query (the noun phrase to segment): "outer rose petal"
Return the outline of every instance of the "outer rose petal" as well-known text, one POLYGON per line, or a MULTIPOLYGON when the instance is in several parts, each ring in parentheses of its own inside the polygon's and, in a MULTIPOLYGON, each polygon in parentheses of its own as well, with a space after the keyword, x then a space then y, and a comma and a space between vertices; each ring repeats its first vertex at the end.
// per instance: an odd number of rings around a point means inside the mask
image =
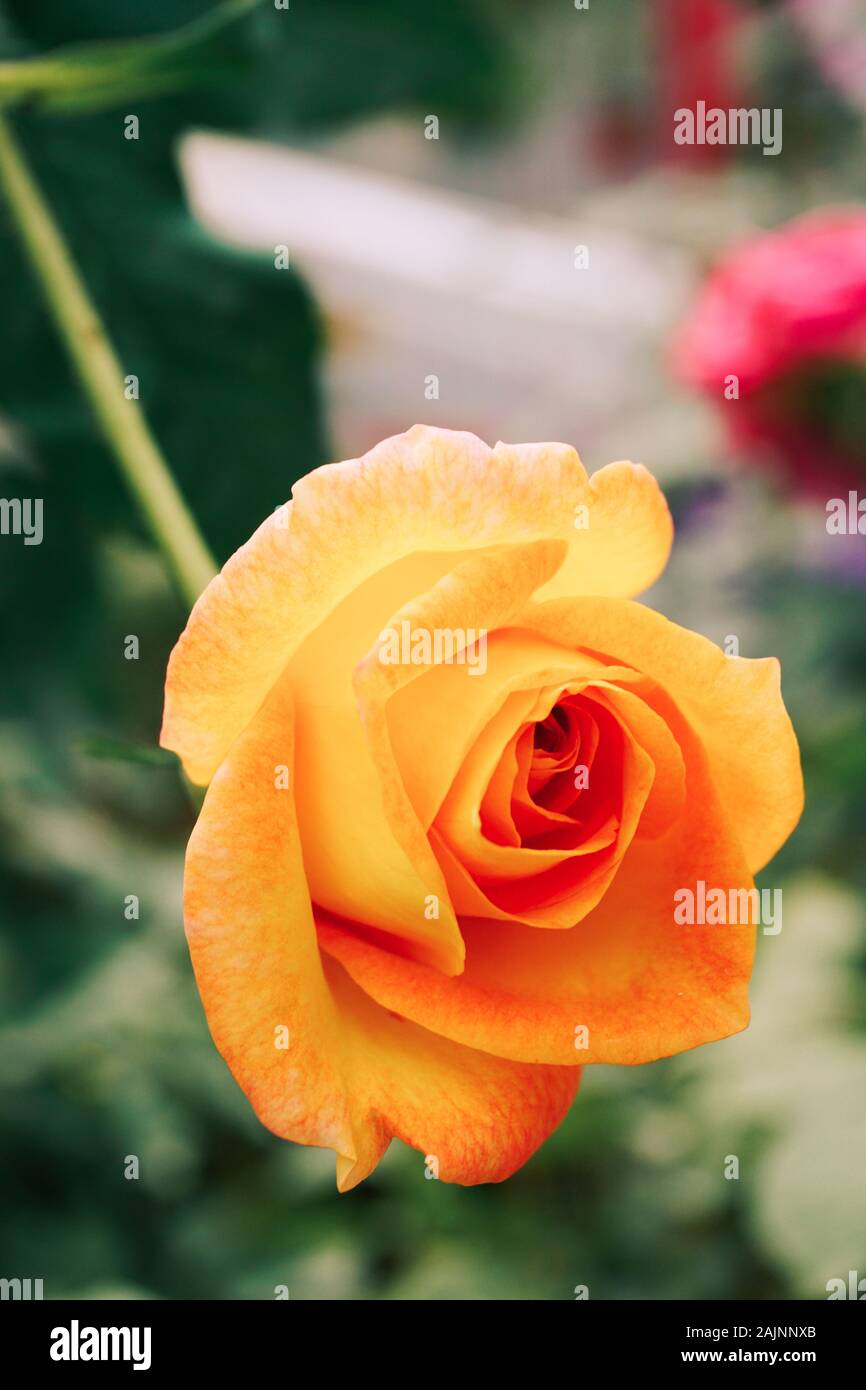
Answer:
MULTIPOLYGON (((384 1137, 383 1152, 392 1134, 423 1154, 438 1157, 440 1180, 467 1185, 502 1181, 521 1167, 564 1118, 579 1086, 580 1066, 535 1066, 508 1061, 459 1045, 383 1010, 337 966, 338 978, 333 978, 331 961, 325 965, 340 1012, 351 1066, 348 1080, 354 1107, 379 1126, 384 1137)), ((338 1154, 337 1175, 340 1191, 348 1190, 367 1176, 372 1166, 361 1155, 354 1163, 338 1154)))
POLYGON ((454 1043, 387 1013, 357 988, 337 963, 320 958, 305 881, 292 792, 274 788, 274 746, 291 757, 291 706, 282 690, 269 701, 236 744, 214 778, 188 848, 185 881, 185 917, 192 960, 214 1040, 263 1123, 286 1139, 336 1149, 338 1185, 346 1191, 372 1172, 393 1134, 439 1160, 441 1180, 467 1184, 505 1179, 524 1162, 565 1115, 579 1082, 579 1068, 518 1065, 454 1043), (276 1046, 278 1028, 289 1029, 289 1047, 276 1046))
MULTIPOLYGON (((293 502, 271 517, 229 561, 199 599, 169 664, 162 743, 178 752, 192 781, 205 784, 264 699, 300 643, 345 599, 376 573, 410 555, 442 552, 441 576, 453 569, 456 552, 558 539, 569 542, 561 576, 548 593, 634 594, 652 583, 665 564, 671 541, 671 521, 658 486, 645 470, 618 463, 600 471, 590 483, 574 449, 558 444, 488 448, 471 434, 419 427, 381 443, 362 459, 320 468, 294 484, 293 502), (575 528, 576 508, 588 506, 589 527, 575 528)), ((418 590, 395 594, 395 606, 418 590)))
POLYGON ((632 597, 643 592, 659 577, 667 564, 673 537, 673 525, 665 498, 652 474, 641 465, 619 460, 603 467, 589 478, 588 526, 572 544, 560 570, 537 596, 542 599, 592 594, 632 597))

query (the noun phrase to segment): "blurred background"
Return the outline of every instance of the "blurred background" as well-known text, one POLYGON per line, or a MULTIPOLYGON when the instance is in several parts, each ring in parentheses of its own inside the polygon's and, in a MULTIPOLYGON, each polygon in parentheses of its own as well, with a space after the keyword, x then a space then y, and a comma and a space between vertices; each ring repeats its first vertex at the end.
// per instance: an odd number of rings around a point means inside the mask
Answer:
POLYGON ((210 1041, 185 950, 180 907, 183 854, 192 816, 171 759, 156 750, 166 658, 186 617, 99 436, 0 205, 0 494, 44 498, 44 543, 0 537, 2 685, 0 689, 0 1232, 0 1276, 43 1278, 46 1297, 271 1298, 276 1284, 300 1299, 569 1299, 582 1283, 594 1298, 825 1298, 827 1280, 866 1274, 866 853, 866 535, 828 533, 826 502, 866 488, 866 255, 863 251, 866 5, 850 0, 627 0, 578 8, 570 0, 296 1, 213 5, 204 0, 0 0, 0 103, 17 90, 11 64, 32 64, 13 121, 181 486, 220 564, 310 469, 421 421, 508 439, 574 442, 590 471, 619 456, 647 463, 666 489, 679 531, 672 564, 648 600, 731 651, 782 658, 784 694, 802 745, 808 798, 803 824, 760 882, 784 892, 784 930, 759 940, 751 1029, 734 1039, 638 1069, 588 1068, 572 1115, 521 1172, 503 1185, 466 1190, 426 1180, 418 1156, 397 1143, 364 1186, 338 1199, 332 1154, 285 1145, 259 1125, 210 1041), (782 110, 783 148, 675 144, 673 110, 698 103, 782 110), (100 69, 82 48, 47 68, 35 60, 61 46, 146 36, 147 48, 100 49, 100 69), (817 253, 795 220, 823 209, 831 228, 817 253), (140 1180, 124 1179, 126 1155, 140 1157, 140 1180), (124 659, 127 635, 139 636, 139 660, 124 659), (739 1157, 739 1180, 724 1179, 728 1155, 739 1157), (724 395, 728 370, 743 390, 724 395))

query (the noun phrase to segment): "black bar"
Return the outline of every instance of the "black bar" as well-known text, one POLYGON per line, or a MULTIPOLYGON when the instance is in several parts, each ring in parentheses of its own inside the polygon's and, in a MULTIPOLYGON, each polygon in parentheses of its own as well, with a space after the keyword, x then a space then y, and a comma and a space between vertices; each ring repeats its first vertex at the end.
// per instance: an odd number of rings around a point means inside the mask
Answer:
MULTIPOLYGON (((439 1355, 445 1368, 453 1365, 457 1346, 469 1333, 476 1352, 494 1360, 539 1352, 534 1323, 483 1319, 461 1327, 435 1313, 426 1315, 427 1333, 407 1324, 407 1314, 389 1313, 381 1326, 366 1313, 355 1331, 355 1314, 332 1311, 321 1322, 291 1299, 253 1302, 9 1301, 0 1304, 0 1329, 5 1363, 55 1377, 136 1374, 160 1378, 179 1372, 251 1373, 287 1373, 314 1356, 332 1381, 341 1346, 357 1368, 391 1358, 381 1329, 398 1340, 410 1330, 420 1361, 406 1376, 429 1383, 439 1355), (86 1359, 93 1349, 106 1359, 86 1359)), ((575 1374, 599 1364, 616 1371, 716 1365, 729 1368, 807 1365, 825 1377, 850 1365, 863 1343, 864 1315, 846 1299, 809 1302, 694 1302, 576 1301, 567 1313, 545 1315, 545 1330, 561 1334, 575 1374)), ((545 1363, 557 1350, 547 1342, 542 1353, 545 1363)))

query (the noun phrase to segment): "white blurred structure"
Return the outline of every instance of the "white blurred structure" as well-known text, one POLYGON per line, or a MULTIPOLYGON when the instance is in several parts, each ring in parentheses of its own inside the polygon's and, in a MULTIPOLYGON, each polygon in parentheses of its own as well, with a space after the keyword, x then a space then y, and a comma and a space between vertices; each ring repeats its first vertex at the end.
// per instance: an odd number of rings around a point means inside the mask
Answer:
POLYGON ((489 440, 555 438, 575 442, 593 466, 607 459, 587 457, 590 450, 614 447, 622 457, 640 453, 640 439, 628 430, 644 412, 657 410, 664 391, 660 351, 689 286, 679 257, 586 218, 535 217, 523 211, 334 161, 316 154, 219 135, 196 133, 185 138, 180 159, 192 209, 214 236, 274 256, 276 247, 287 246, 291 265, 307 278, 323 308, 332 335, 327 371, 333 432, 338 446, 353 453, 417 420, 473 430, 489 440))

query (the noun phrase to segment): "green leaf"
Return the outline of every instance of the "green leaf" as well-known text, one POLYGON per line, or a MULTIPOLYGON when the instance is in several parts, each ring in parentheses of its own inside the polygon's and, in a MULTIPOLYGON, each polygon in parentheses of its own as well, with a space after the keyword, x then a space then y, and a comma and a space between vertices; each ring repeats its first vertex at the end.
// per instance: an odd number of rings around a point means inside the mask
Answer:
POLYGON ((57 50, 44 57, 0 62, 0 105, 8 107, 24 102, 54 110, 92 110, 129 100, 150 97, 201 82, 215 83, 237 74, 237 52, 224 44, 226 33, 260 4, 262 0, 226 0, 214 10, 175 31, 152 37, 78 44, 57 50))
MULTIPOLYGON (((450 0, 449 5, 419 5, 417 0, 293 0, 286 11, 264 3, 245 21, 228 30, 233 81, 218 92, 207 87, 209 123, 228 121, 236 128, 273 134, 319 128, 387 110, 434 111, 469 135, 477 135, 514 106, 524 88, 525 68, 508 25, 509 14, 480 0, 450 0)), ((0 0, 0 16, 6 13, 21 42, 33 51, 76 42, 158 34, 215 12, 209 0, 150 0, 146 7, 132 0, 49 0, 0 0)))

